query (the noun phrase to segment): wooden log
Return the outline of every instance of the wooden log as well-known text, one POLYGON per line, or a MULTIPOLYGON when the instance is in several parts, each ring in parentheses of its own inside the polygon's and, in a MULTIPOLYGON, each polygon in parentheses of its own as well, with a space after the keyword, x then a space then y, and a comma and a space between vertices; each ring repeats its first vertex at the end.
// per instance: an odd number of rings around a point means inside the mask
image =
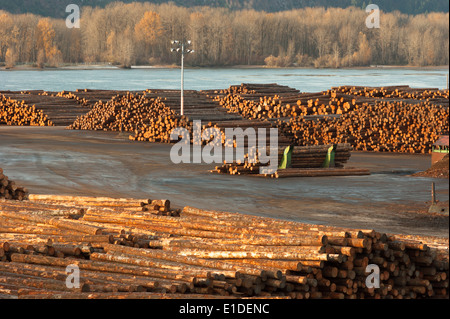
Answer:
MULTIPOLYGON (((129 254, 145 257, 154 258, 177 262, 185 264, 198 266, 212 268, 212 269, 229 270, 238 272, 244 274, 254 275, 264 277, 268 273, 263 270, 246 266, 241 266, 229 263, 218 261, 210 260, 187 256, 181 256, 177 254, 170 252, 146 250, 131 248, 127 247, 125 249, 119 246, 111 245, 105 245, 105 251, 109 253, 110 252, 129 254)), ((281 272, 274 275, 276 279, 277 278, 281 277, 281 272)))
POLYGON ((24 213, 14 212, 10 212, 0 211, 0 215, 5 217, 34 222, 46 224, 54 226, 60 228, 79 231, 85 233, 92 235, 102 235, 102 229, 88 225, 78 221, 74 220, 63 220, 55 218, 51 218, 42 216, 36 216, 24 213))

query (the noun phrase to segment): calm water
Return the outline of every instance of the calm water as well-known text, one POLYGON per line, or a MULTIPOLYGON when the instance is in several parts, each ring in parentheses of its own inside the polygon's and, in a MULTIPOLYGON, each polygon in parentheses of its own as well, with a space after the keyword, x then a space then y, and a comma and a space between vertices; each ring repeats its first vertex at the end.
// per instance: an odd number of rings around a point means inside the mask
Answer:
MULTIPOLYGON (((446 88, 447 82, 448 69, 397 69, 385 68, 336 70, 332 69, 258 69, 187 69, 185 73, 185 88, 195 90, 220 89, 227 88, 231 85, 238 85, 242 83, 276 83, 289 86, 305 92, 315 92, 329 89, 333 86, 348 85, 373 86, 407 85, 417 88, 446 88)), ((135 90, 156 89, 180 89, 180 69, 133 69, 129 70, 117 69, 98 69, 90 70, 0 71, 0 90, 39 90, 56 91, 82 89, 86 88, 95 89, 135 90)))

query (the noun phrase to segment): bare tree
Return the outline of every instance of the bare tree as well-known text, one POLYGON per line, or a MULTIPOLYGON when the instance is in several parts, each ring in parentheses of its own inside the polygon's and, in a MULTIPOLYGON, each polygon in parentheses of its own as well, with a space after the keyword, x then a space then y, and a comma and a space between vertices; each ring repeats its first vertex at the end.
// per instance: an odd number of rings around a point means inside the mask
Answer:
POLYGON ((170 40, 192 40, 196 54, 188 56, 186 63, 201 66, 269 64, 275 66, 287 66, 346 67, 375 64, 445 65, 449 63, 449 14, 437 13, 410 16, 396 12, 382 14, 381 29, 367 29, 364 22, 367 16, 365 10, 352 7, 346 9, 332 8, 309 8, 273 13, 260 12, 243 8, 237 11, 221 8, 202 7, 190 8, 180 7, 170 3, 157 4, 143 3, 125 3, 116 2, 101 8, 84 7, 81 16, 82 29, 69 29, 65 27, 64 20, 46 19, 33 15, 14 15, 0 11, 0 61, 5 61, 7 49, 14 53, 16 62, 48 63, 113 62, 128 66, 135 63, 160 63, 164 64, 179 63, 176 55, 170 53, 170 40))

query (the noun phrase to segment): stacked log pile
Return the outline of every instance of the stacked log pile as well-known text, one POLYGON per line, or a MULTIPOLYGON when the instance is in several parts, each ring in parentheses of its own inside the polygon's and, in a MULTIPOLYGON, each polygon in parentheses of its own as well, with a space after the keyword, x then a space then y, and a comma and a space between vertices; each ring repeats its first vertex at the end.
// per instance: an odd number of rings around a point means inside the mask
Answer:
POLYGON ((436 89, 414 89, 407 86, 375 87, 351 87, 347 86, 335 87, 326 91, 314 93, 300 93, 293 89, 279 86, 275 84, 267 85, 257 85, 243 84, 239 86, 231 86, 228 90, 205 91, 210 96, 230 112, 240 114, 245 118, 254 119, 265 119, 288 118, 302 116, 314 116, 341 115, 353 110, 364 103, 373 105, 377 100, 381 99, 391 102, 401 100, 413 104, 424 102, 448 107, 449 91, 436 89))
POLYGON ((60 92, 52 92, 45 91, 38 93, 38 95, 43 96, 61 97, 74 100, 79 104, 84 106, 88 106, 89 104, 87 100, 83 98, 79 98, 78 96, 71 92, 62 91, 60 92))
MULTIPOLYGON (((169 135, 174 128, 180 127, 187 128, 192 134, 192 120, 202 120, 203 128, 218 128, 224 133, 224 128, 265 128, 280 127, 279 142, 281 147, 293 144, 301 146, 327 144, 349 143, 357 150, 383 152, 429 153, 438 135, 448 133, 448 90, 426 89, 413 89, 408 86, 400 86, 373 88, 365 87, 335 87, 327 91, 315 93, 301 93, 297 90, 274 84, 243 84, 226 90, 206 91, 185 91, 185 111, 188 118, 178 116, 180 105, 179 90, 148 90, 144 92, 131 92, 80 90, 56 93, 40 91, 14 92, 4 91, 0 101, 0 124, 15 125, 57 125, 72 124, 69 128, 134 132, 130 140, 157 142, 170 142, 169 135)), ((235 141, 225 141, 222 135, 222 145, 236 147, 235 141)))
MULTIPOLYGON (((334 145, 321 145, 317 146, 294 147, 292 153, 292 157, 291 164, 292 168, 320 168, 323 166, 328 150, 334 145)), ((347 163, 351 156, 352 147, 348 144, 338 144, 336 146, 335 155, 334 159, 336 167, 343 167, 347 163)))
MULTIPOLYGON (((142 126, 136 131, 135 140, 152 142, 155 141, 170 142, 169 135, 172 130, 179 127, 188 129, 190 135, 190 144, 196 144, 232 147, 236 148, 237 144, 235 139, 227 139, 225 132, 225 128, 240 128, 245 131, 249 128, 254 129, 257 134, 259 128, 265 128, 267 134, 264 138, 269 146, 269 129, 276 127, 271 123, 259 120, 248 120, 237 114, 226 113, 222 107, 218 103, 207 97, 207 92, 186 91, 184 99, 184 110, 186 117, 181 117, 177 116, 171 121, 165 121, 165 126, 162 130, 165 134, 165 138, 156 139, 151 137, 159 135, 152 132, 156 130, 161 130, 161 123, 150 123, 142 126), (194 137, 194 132, 193 121, 201 121, 201 125, 200 130, 203 132, 208 129, 218 129, 221 133, 216 144, 213 138, 210 140, 204 140, 199 143, 194 137)), ((178 113, 180 109, 180 92, 175 90, 148 90, 144 92, 148 97, 160 98, 166 106, 178 113)), ((291 140, 279 134, 278 139, 280 145, 289 145, 291 140)), ((248 147, 246 142, 244 148, 248 147)))
MULTIPOLYGON (((286 169, 280 169, 275 172, 264 173, 264 168, 268 166, 267 164, 261 164, 258 158, 258 154, 246 154, 244 161, 236 161, 232 163, 228 163, 224 162, 223 166, 218 166, 210 172, 214 173, 234 175, 248 175, 261 176, 275 178, 298 177, 342 176, 348 176, 367 175, 371 173, 367 170, 348 168, 344 169, 345 164, 347 163, 351 156, 352 147, 348 144, 340 144, 336 146, 334 167, 324 169, 323 167, 328 151, 333 145, 326 145, 299 147, 294 146, 291 155, 291 165, 286 169)), ((278 163, 281 163, 284 152, 284 148, 278 148, 278 163)))
POLYGON ((379 101, 374 105, 364 104, 353 111, 343 115, 339 118, 324 118, 311 121, 301 117, 291 119, 288 123, 279 121, 279 126, 285 135, 294 139, 296 145, 312 145, 350 143, 355 150, 381 152, 418 153, 430 153, 433 145, 440 135, 448 133, 448 108, 425 102, 415 105, 399 101, 395 102, 379 101))
POLYGON ((74 100, 79 104, 86 107, 90 107, 94 106, 97 102, 101 101, 105 103, 114 98, 112 97, 125 93, 121 91, 107 90, 100 90, 82 89, 78 89, 74 91, 49 92, 47 91, 33 91, 33 92, 43 96, 61 97, 64 98, 74 100))
MULTIPOLYGON (((186 90, 184 93, 184 115, 190 119, 191 121, 200 120, 205 123, 212 122, 233 121, 243 119, 239 115, 227 113, 218 103, 209 98, 202 92, 190 90, 186 90)), ((145 95, 155 98, 159 98, 177 114, 181 114, 181 95, 179 90, 147 90, 145 95)))
MULTIPOLYGON (((35 109, 42 113, 56 126, 68 126, 79 116, 86 114, 92 107, 83 103, 82 102, 72 98, 67 98, 59 93, 54 93, 37 90, 35 91, 18 92, 10 91, 4 91, 0 92, 2 94, 9 99, 17 101, 24 101, 24 104, 33 105, 35 109)), ((65 92, 66 95, 70 94, 65 92)))
POLYGON ((364 102, 369 103, 373 101, 370 99, 357 98, 353 96, 344 94, 339 94, 335 92, 323 91, 325 92, 313 93, 308 93, 285 98, 280 100, 280 104, 285 106, 284 107, 291 112, 287 113, 289 117, 306 116, 342 115, 352 110, 358 105, 364 102))
POLYGON ((168 143, 172 142, 171 138, 171 134, 174 129, 180 128, 184 128, 188 130, 192 137, 192 124, 187 117, 171 114, 173 115, 157 116, 151 117, 138 126, 134 132, 134 136, 130 136, 129 139, 134 141, 168 143))
POLYGON ((43 110, 36 109, 35 105, 31 106, 23 101, 14 100, 0 93, 0 125, 17 126, 51 126, 54 124, 48 118, 42 111, 43 110))
POLYGON ((336 90, 331 90, 315 93, 301 93, 295 89, 279 86, 275 84, 267 85, 257 85, 243 84, 240 86, 231 86, 228 90, 212 91, 206 93, 230 112, 240 114, 244 117, 250 119, 268 119, 287 118, 301 116, 319 116, 336 114, 338 115, 343 114, 354 109, 357 104, 368 103, 373 103, 374 99, 342 93, 336 90))
POLYGON ((261 97, 276 96, 289 96, 301 93, 299 90, 285 86, 280 85, 275 83, 271 84, 261 84, 243 83, 239 85, 230 86, 230 88, 223 90, 218 90, 202 91, 205 93, 211 95, 213 94, 222 96, 231 94, 234 95, 242 95, 248 100, 259 101, 261 97))
POLYGON ((414 89, 407 86, 375 87, 335 87, 326 91, 315 93, 296 93, 281 89, 281 95, 277 94, 277 85, 261 86, 257 84, 253 87, 243 84, 239 86, 233 86, 226 90, 206 92, 230 112, 239 114, 246 118, 268 120, 272 123, 278 123, 278 127, 282 129, 281 135, 296 146, 349 143, 357 150, 383 152, 422 153, 430 153, 432 145, 439 134, 445 134, 448 130, 448 105, 449 91, 434 89, 414 89))
MULTIPOLYGON (((225 128, 242 128, 244 131, 249 128, 255 129, 262 128, 268 129, 274 127, 272 124, 256 120, 247 120, 238 114, 227 113, 217 102, 208 97, 208 91, 185 91, 184 100, 184 113, 189 119, 189 123, 182 123, 178 127, 187 128, 191 136, 190 140, 191 144, 211 145, 218 146, 222 145, 228 147, 237 147, 235 140, 226 140, 225 128), (199 138, 194 140, 193 121, 201 121, 201 125, 200 129, 202 132, 208 129, 217 129, 221 132, 219 138, 220 142, 215 143, 213 139, 209 140, 204 140, 199 143, 199 138)), ((180 113, 180 92, 175 90, 146 90, 147 96, 160 97, 166 105, 176 112, 180 113)), ((152 130, 151 126, 141 128, 138 136, 141 138, 147 133, 152 130)), ((280 142, 290 142, 285 138, 280 138, 280 142)), ((173 125, 170 129, 176 128, 173 125)))
POLYGON ((342 86, 340 87, 335 87, 330 91, 337 93, 349 94, 355 96, 370 97, 388 99, 398 99, 411 100, 426 101, 438 105, 449 106, 450 90, 440 90, 436 88, 411 88, 408 86, 375 87, 374 88, 357 86, 342 86))
POLYGON ((33 105, 37 111, 46 115, 55 126, 69 126, 78 118, 89 112, 94 105, 98 102, 106 103, 119 94, 126 94, 127 92, 108 90, 99 90, 79 89, 75 91, 50 92, 41 90, 34 90, 18 92, 12 91, 1 91, 0 94, 14 101, 24 101, 24 104, 33 105))
POLYGON ((0 199, 13 200, 20 200, 18 201, 26 200, 28 197, 28 190, 25 188, 17 186, 15 182, 11 180, 9 180, 8 176, 4 175, 3 169, 1 167, 0 170, 0 199))
POLYGON ((144 121, 157 115, 168 115, 173 114, 160 100, 152 99, 147 99, 143 94, 137 94, 127 93, 123 95, 117 95, 104 104, 102 101, 97 102, 89 113, 77 119, 68 129, 118 131, 132 132, 139 125, 144 123, 144 121))
POLYGON ((134 132, 134 136, 130 134, 130 140, 158 142, 170 142, 170 134, 174 128, 181 127, 189 127, 189 122, 185 117, 177 116, 173 110, 165 105, 159 98, 152 98, 148 97, 144 94, 136 94, 128 92, 125 94, 119 94, 107 102, 100 101, 95 104, 90 112, 79 118, 68 128, 78 130, 98 130, 109 131, 134 132))
POLYGON ((371 298, 382 299, 448 298, 448 241, 435 238, 422 238, 385 234, 370 230, 358 230, 312 225, 239 214, 200 210, 186 206, 179 217, 161 216, 160 208, 170 211, 167 201, 112 199, 41 196, 30 196, 31 202, 24 206, 14 202, 0 202, 0 293, 0 297, 37 299, 52 298, 94 299, 217 298, 254 298, 341 299, 371 298), (380 288, 366 287, 367 265, 377 265, 380 270, 380 288), (67 266, 80 268, 80 285, 77 289, 66 286, 67 266), (17 212, 26 207, 26 213, 17 212))
MULTIPOLYGON (((236 139, 236 136, 231 136, 232 132, 227 134, 227 129, 234 130, 235 133, 250 134, 256 135, 256 145, 266 145, 268 148, 271 144, 271 129, 277 129, 276 124, 268 121, 240 119, 242 120, 230 121, 210 122, 206 125, 203 125, 202 130, 208 132, 207 129, 214 129, 221 132, 221 136, 220 141, 223 146, 232 148, 243 147, 248 150, 250 138, 245 138, 243 142, 236 139)), ((277 130, 278 147, 283 148, 292 143, 292 139, 287 137, 279 130, 277 130)), ((204 143, 210 143, 210 146, 214 144, 212 140, 210 141, 205 141, 204 143)), ((214 131, 208 131, 212 133, 214 131)))
POLYGON ((282 105, 280 101, 280 95, 286 95, 299 94, 298 90, 293 89, 275 84, 264 85, 260 84, 243 84, 240 86, 231 86, 228 90, 212 91, 205 91, 203 92, 216 101, 230 113, 234 113, 239 114, 245 118, 250 119, 262 119, 283 117, 290 116, 296 111, 295 108, 291 109, 282 105))

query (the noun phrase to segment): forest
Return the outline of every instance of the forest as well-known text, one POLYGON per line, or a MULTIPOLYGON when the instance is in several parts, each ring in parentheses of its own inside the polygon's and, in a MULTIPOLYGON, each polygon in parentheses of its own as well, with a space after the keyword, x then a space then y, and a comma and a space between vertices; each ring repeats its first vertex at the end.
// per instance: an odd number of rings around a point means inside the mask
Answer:
POLYGON ((364 9, 354 6, 345 8, 321 7, 295 9, 273 13, 251 9, 236 10, 220 7, 187 7, 169 3, 158 4, 137 2, 125 3, 116 2, 102 7, 83 7, 81 11, 81 28, 67 28, 65 18, 45 17, 29 13, 15 14, 0 10, 0 64, 10 67, 20 64, 28 64, 40 67, 57 67, 65 64, 86 63, 110 63, 127 67, 134 65, 173 65, 179 63, 179 56, 171 51, 171 40, 191 40, 194 53, 187 56, 186 65, 203 67, 247 65, 264 65, 272 67, 318 67, 337 68, 376 65, 395 65, 426 66, 449 65, 449 12, 435 12, 410 15, 397 11, 381 13, 380 28, 367 28, 366 21, 369 14, 364 9))
MULTIPOLYGON (((376 2, 367 0, 172 0, 173 3, 180 6, 188 7, 203 6, 228 8, 234 10, 253 9, 259 11, 274 12, 285 11, 310 7, 323 7, 327 8, 332 7, 345 8, 351 6, 359 8, 364 8, 371 3, 375 3, 385 12, 399 11, 406 14, 417 14, 435 12, 449 12, 449 0, 377 0, 376 2)), ((117 0, 17 0, 13 1, 9 0, 0 0, 0 8, 11 13, 30 13, 57 18, 63 18, 65 13, 64 8, 70 4, 76 4, 80 6, 103 7, 117 0)), ((121 2, 127 3, 136 2, 145 2, 159 4, 168 1, 162 0, 122 0, 121 2)))

